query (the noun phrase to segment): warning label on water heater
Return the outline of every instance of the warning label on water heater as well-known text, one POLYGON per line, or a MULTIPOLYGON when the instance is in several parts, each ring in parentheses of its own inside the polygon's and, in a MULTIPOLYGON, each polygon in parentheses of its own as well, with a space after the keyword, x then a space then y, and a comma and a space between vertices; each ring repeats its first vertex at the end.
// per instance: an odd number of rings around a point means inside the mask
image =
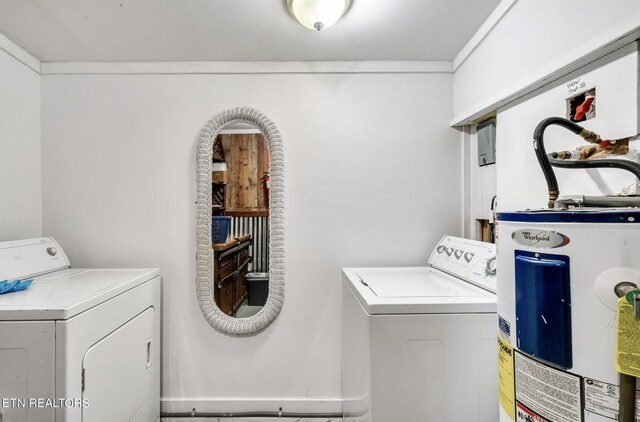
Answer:
POLYGON ((516 422, 551 422, 546 419, 538 415, 529 409, 524 406, 520 403, 517 403, 516 422))
POLYGON ((548 420, 556 422, 583 422, 581 395, 581 378, 576 375, 559 370, 546 365, 517 352, 515 356, 515 395, 517 410, 517 421, 543 421, 548 420))

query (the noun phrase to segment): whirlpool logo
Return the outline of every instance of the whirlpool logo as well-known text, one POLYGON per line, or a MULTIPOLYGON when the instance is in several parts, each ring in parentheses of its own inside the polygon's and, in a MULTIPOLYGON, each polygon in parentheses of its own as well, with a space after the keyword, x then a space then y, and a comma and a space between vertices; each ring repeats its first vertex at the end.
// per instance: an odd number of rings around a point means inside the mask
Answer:
POLYGON ((550 236, 548 235, 533 234, 530 232, 522 232, 523 237, 528 241, 532 241, 537 243, 542 241, 545 242, 549 242, 550 240, 550 236))
POLYGON ((570 241, 569 237, 561 233, 553 231, 526 229, 520 229, 512 232, 512 239, 520 245, 541 248, 558 248, 567 245, 570 241))

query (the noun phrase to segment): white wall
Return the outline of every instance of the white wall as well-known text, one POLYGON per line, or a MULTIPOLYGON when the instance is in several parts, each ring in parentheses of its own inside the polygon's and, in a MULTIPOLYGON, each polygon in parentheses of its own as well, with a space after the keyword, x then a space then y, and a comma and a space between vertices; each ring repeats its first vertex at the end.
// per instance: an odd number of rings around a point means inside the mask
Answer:
POLYGON ((491 208, 491 203, 493 198, 496 193, 496 164, 482 166, 478 166, 478 139, 474 126, 469 137, 469 150, 470 154, 469 161, 469 184, 470 198, 469 205, 469 218, 468 225, 470 238, 481 240, 483 234, 479 232, 476 223, 478 219, 488 220, 492 217, 491 208))
POLYGON ((4 46, 10 51, 18 51, 17 47, 0 35, 0 218, 0 241, 41 236, 42 227, 40 122, 40 74, 3 49, 4 46))
MULTIPOLYGON (((609 55, 545 89, 532 94, 518 103, 499 110, 497 130, 497 166, 498 210, 503 211, 543 208, 547 206, 547 185, 534 153, 532 143, 534 127, 546 117, 565 115, 565 99, 571 95, 567 83, 573 81, 585 83, 585 89, 596 87, 596 117, 579 124, 598 133, 605 139, 615 139, 631 136, 638 132, 638 59, 637 44, 633 43, 625 48, 609 55)), ((615 169, 600 169, 578 170, 555 169, 561 195, 614 195, 636 180, 631 173, 615 169)), ((562 128, 551 126, 545 132, 545 145, 547 152, 570 150, 587 144, 581 138, 562 128)), ((637 150, 639 146, 636 141, 630 145, 637 150)))
POLYGON ((604 2, 600 0, 518 0, 457 69, 454 78, 454 117, 464 118, 505 95, 510 94, 539 78, 556 71, 581 52, 602 46, 632 28, 640 27, 640 8, 637 0, 616 0, 604 2))
POLYGON ((166 410, 191 410, 189 398, 205 398, 197 409, 238 410, 235 404, 214 402, 237 398, 291 398, 314 404, 306 410, 325 409, 320 398, 340 399, 340 267, 345 266, 423 265, 433 245, 443 234, 461 235, 461 145, 457 132, 447 126, 451 116, 452 74, 269 74, 265 75, 51 75, 43 77, 43 150, 44 232, 59 239, 75 266, 150 266, 162 268, 164 293, 163 397, 188 400, 164 406, 166 410), (285 305, 280 316, 263 334, 248 338, 232 338, 214 331, 200 314, 195 293, 195 138, 206 121, 216 113, 239 104, 254 107, 273 119, 283 134, 286 159, 287 272, 285 305))

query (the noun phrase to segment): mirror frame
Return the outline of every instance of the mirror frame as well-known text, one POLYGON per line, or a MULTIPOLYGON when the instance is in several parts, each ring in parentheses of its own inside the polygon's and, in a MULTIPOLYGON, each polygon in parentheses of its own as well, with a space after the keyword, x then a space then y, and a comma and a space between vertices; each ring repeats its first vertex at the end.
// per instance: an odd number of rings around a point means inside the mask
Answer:
POLYGON ((197 248, 196 261, 196 294, 202 314, 211 326, 222 333, 239 336, 246 336, 256 334, 267 328, 279 314, 284 302, 285 254, 285 236, 284 155, 282 137, 276 125, 262 113, 250 107, 238 107, 216 114, 203 128, 198 137, 196 170, 197 186, 197 204, 196 227, 197 248), (270 162, 269 234, 270 247, 269 254, 269 291, 266 303, 257 314, 246 318, 237 318, 229 316, 222 312, 213 299, 213 279, 212 266, 213 254, 211 238, 212 196, 211 176, 212 172, 212 149, 215 137, 227 126, 238 123, 251 124, 261 131, 267 140, 270 162))

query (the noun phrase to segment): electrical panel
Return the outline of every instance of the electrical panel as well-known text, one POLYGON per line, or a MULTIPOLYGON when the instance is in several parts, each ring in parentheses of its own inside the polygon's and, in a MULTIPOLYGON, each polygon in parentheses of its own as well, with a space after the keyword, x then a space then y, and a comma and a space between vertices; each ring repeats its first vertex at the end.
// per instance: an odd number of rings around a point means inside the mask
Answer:
POLYGON ((478 145, 478 165, 483 166, 496 163, 495 155, 496 121, 495 119, 491 119, 477 125, 476 129, 478 145))

